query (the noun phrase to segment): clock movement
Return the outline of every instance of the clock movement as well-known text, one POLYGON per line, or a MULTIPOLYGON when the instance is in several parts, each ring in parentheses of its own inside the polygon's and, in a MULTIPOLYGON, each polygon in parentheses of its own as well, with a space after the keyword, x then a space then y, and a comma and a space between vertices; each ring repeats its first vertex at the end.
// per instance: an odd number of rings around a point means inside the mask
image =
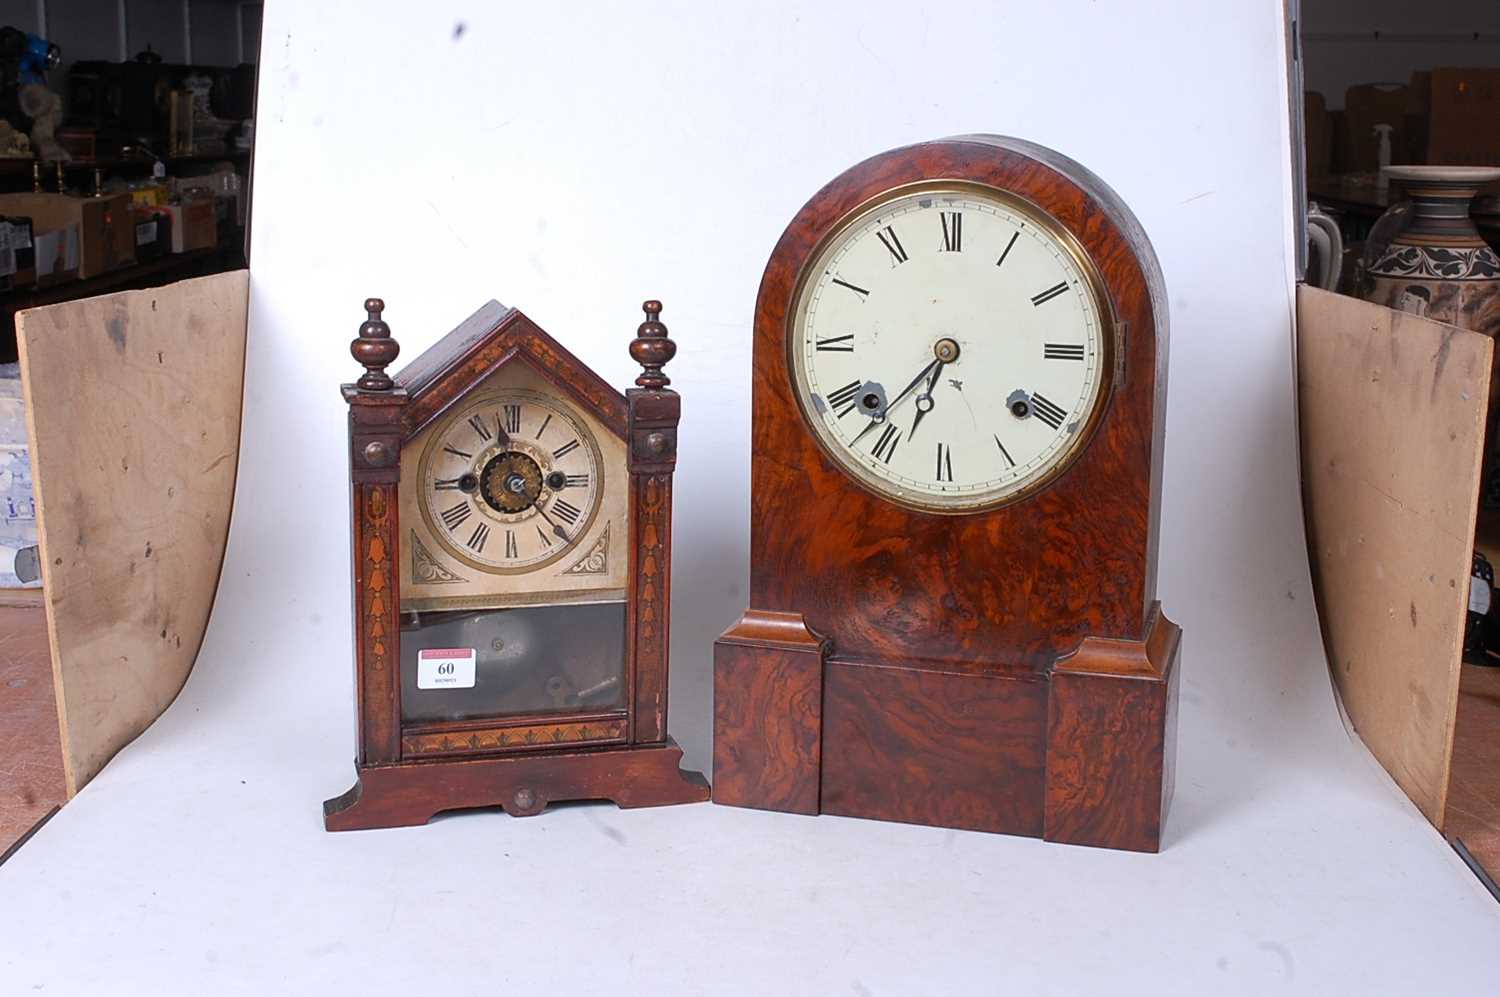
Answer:
POLYGON ((680 402, 662 368, 676 352, 652 300, 629 351, 642 368, 635 387, 622 396, 519 311, 490 302, 393 378, 384 371, 400 352, 375 298, 350 350, 367 371, 342 391, 349 405, 359 780, 347 793, 323 805, 328 830, 423 824, 440 810, 498 805, 516 816, 536 814, 554 800, 607 799, 628 807, 703 801, 710 792, 701 774, 679 770, 681 751, 666 732, 672 483, 680 402))
POLYGON ((1143 231, 1125 204, 1091 172, 1051 150, 1009 137, 967 136, 892 150, 854 166, 812 197, 781 236, 764 273, 755 310, 750 609, 715 644, 714 801, 808 814, 829 813, 1032 835, 1065 842, 1156 851, 1171 789, 1179 628, 1164 617, 1154 594, 1166 364, 1166 300, 1158 265, 1143 231))

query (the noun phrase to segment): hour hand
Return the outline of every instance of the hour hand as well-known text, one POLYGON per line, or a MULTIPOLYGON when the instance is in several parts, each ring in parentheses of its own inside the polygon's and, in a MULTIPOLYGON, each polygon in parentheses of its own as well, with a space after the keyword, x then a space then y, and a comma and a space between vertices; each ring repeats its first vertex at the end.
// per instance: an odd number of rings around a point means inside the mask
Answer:
MULTIPOLYGON (((889 401, 885 407, 884 412, 888 413, 907 397, 936 367, 940 371, 943 361, 935 358, 927 364, 907 386, 893 399, 889 401)), ((857 443, 883 420, 872 419, 850 443, 851 446, 857 443)))
POLYGON ((887 410, 894 407, 914 390, 921 381, 931 373, 935 381, 937 370, 941 370, 944 361, 934 357, 917 375, 887 407, 887 410))

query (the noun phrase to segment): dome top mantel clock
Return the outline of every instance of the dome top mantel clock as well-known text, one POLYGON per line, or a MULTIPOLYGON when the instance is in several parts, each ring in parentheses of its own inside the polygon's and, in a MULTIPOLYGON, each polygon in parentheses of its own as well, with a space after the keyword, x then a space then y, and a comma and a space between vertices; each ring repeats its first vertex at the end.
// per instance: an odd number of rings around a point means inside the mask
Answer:
POLYGON ((1171 786, 1179 629, 1162 615, 1154 592, 1166 361, 1166 299, 1154 253, 1133 214, 1103 182, 1075 162, 1032 143, 994 136, 967 136, 892 150, 852 167, 813 196, 784 232, 765 270, 755 312, 750 609, 715 645, 714 798, 716 802, 806 813, 832 813, 1042 836, 1051 840, 1155 851, 1171 786))
POLYGON ((662 368, 676 352, 652 300, 629 351, 642 368, 635 387, 622 396, 519 311, 491 302, 393 377, 384 370, 400 353, 376 298, 350 350, 366 371, 342 390, 349 407, 359 748, 357 785, 323 806, 328 830, 421 824, 441 810, 498 805, 517 817, 536 814, 553 801, 606 798, 626 807, 701 801, 709 796, 702 775, 678 770, 682 752, 666 732, 672 481, 680 401, 662 368))

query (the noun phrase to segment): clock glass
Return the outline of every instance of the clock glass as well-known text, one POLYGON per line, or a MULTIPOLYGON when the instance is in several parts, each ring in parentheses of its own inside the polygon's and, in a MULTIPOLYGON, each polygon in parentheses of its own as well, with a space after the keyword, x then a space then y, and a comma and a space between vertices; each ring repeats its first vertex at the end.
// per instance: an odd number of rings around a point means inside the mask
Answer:
POLYGON ((533 391, 509 390, 468 402, 447 418, 430 439, 421 458, 419 481, 423 493, 422 514, 432 534, 458 561, 489 572, 529 572, 561 558, 588 531, 599 508, 603 474, 598 442, 569 407, 555 399, 533 391))
POLYGON ((826 452, 859 482, 892 501, 933 512, 962 513, 999 505, 1035 491, 1062 471, 1085 442, 1105 403, 1113 364, 1112 330, 1097 275, 1071 234, 1033 205, 995 188, 963 182, 943 182, 896 189, 855 210, 823 242, 800 278, 787 342, 800 409, 826 452))
POLYGON ((627 479, 623 442, 580 405, 524 365, 510 365, 457 402, 415 438, 402 468, 403 535, 401 608, 402 716, 407 723, 436 723, 535 713, 593 713, 623 709, 626 625, 627 479))

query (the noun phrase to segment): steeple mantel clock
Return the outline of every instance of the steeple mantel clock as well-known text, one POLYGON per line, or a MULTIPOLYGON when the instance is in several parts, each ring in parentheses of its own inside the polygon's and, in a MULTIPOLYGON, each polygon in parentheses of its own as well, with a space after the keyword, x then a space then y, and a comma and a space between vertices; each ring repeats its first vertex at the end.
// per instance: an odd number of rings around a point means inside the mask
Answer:
POLYGON ((1052 150, 1010 137, 971 135, 895 149, 854 165, 815 194, 788 225, 763 272, 753 323, 751 606, 715 645, 714 801, 807 814, 830 813, 1038 836, 1055 841, 1155 851, 1171 792, 1179 629, 1162 614, 1155 592, 1167 347, 1167 301, 1155 255, 1132 211, 1098 176, 1052 150))
POLYGON ((621 395, 522 313, 491 301, 394 377, 385 372, 400 352, 375 298, 350 350, 366 371, 342 390, 349 407, 358 752, 355 787, 323 805, 327 830, 417 825, 443 810, 498 806, 515 816, 534 815, 556 800, 607 799, 625 808, 703 801, 710 791, 701 774, 680 770, 681 750, 666 732, 672 488, 680 401, 663 369, 676 350, 652 300, 629 351, 642 368, 635 387, 621 395))

